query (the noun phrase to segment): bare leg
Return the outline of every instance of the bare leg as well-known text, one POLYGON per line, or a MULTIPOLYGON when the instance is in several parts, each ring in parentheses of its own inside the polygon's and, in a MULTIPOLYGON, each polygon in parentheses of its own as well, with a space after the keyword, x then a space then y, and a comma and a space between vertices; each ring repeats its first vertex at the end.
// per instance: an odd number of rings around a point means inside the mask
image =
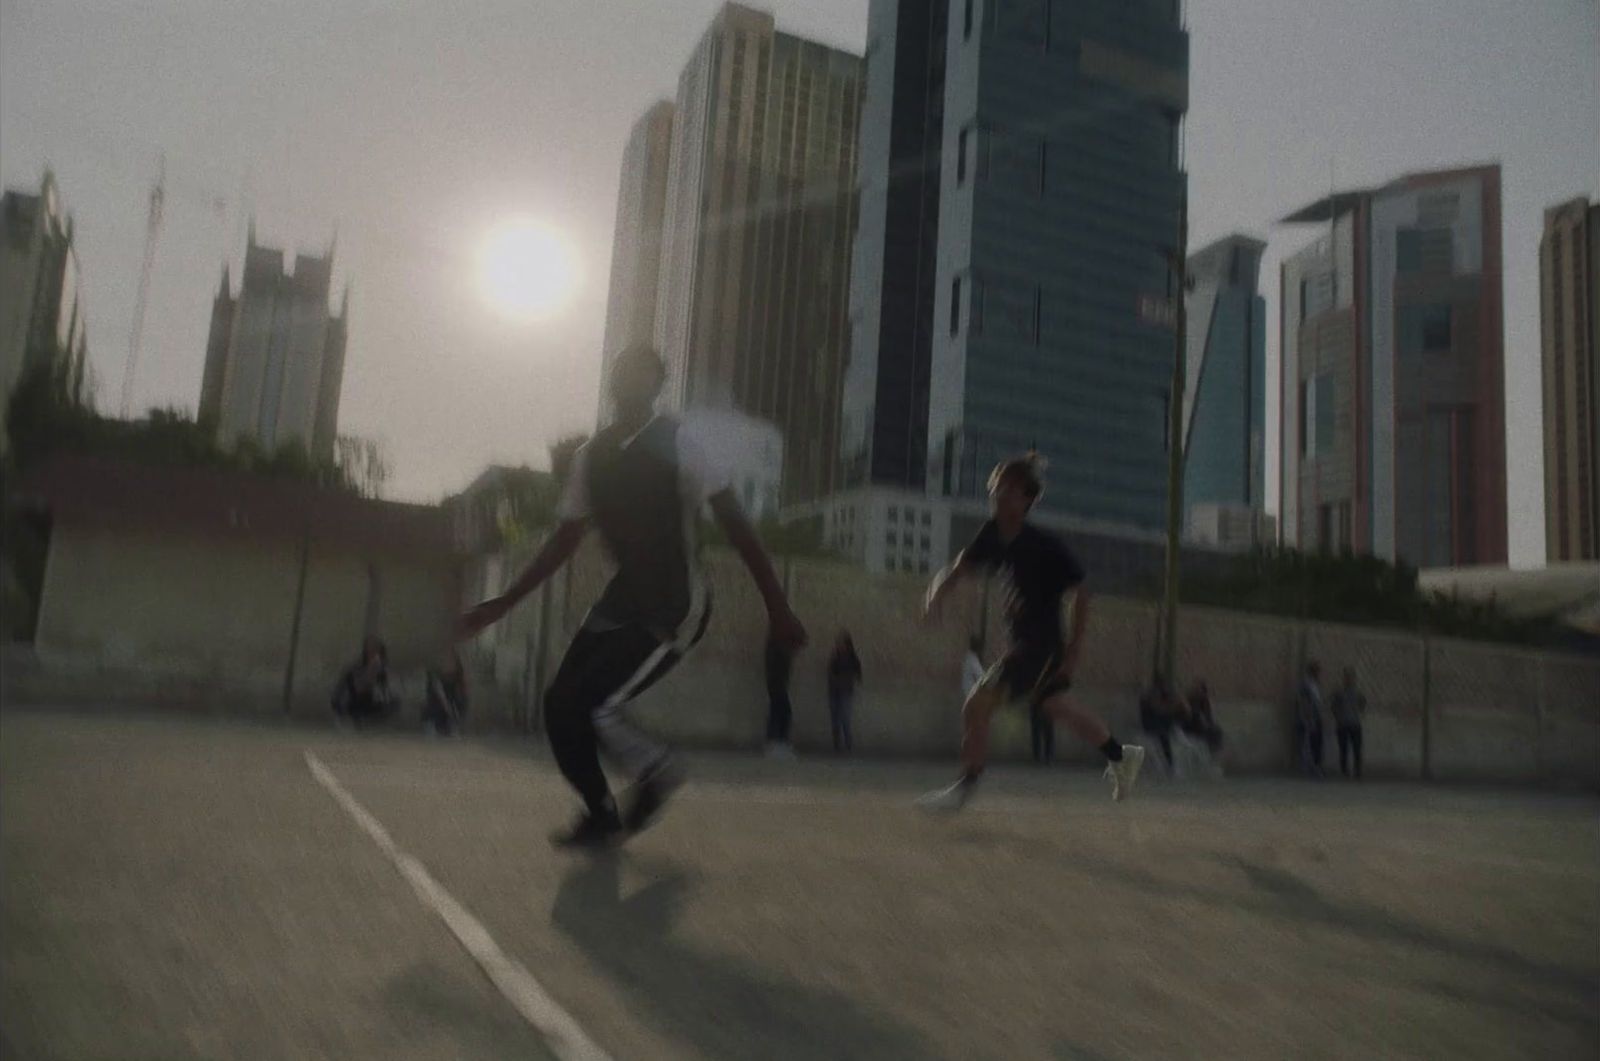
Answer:
POLYGON ((971 691, 963 707, 963 737, 961 747, 961 758, 965 776, 974 777, 981 773, 987 762, 989 730, 993 714, 1001 704, 1002 698, 999 691, 980 685, 971 691))
POLYGON ((1066 692, 1060 692, 1048 697, 1041 706, 1041 710, 1050 717, 1064 724, 1082 741, 1097 749, 1105 745, 1111 736, 1110 730, 1101 719, 1081 706, 1066 692))

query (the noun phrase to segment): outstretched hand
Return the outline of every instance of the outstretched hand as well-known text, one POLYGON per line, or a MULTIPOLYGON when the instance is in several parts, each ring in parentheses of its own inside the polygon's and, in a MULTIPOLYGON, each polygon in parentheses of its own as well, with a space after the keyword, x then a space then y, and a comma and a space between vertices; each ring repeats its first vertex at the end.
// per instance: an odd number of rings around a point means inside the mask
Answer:
POLYGON ((457 621, 456 640, 465 640, 474 636, 496 622, 509 612, 511 605, 504 597, 494 597, 480 603, 467 611, 457 621))

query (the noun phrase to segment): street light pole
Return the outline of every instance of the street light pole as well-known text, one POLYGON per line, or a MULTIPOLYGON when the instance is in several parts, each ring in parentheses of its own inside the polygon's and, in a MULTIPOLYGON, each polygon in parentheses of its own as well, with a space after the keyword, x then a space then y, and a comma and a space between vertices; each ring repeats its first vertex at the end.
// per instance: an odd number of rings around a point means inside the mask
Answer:
POLYGON ((1175 342, 1169 414, 1167 539, 1163 598, 1162 671, 1169 682, 1176 684, 1177 617, 1185 439, 1183 409, 1186 384, 1187 204, 1187 175, 1184 174, 1176 246, 1170 254, 1169 265, 1176 288, 1173 307, 1175 342))

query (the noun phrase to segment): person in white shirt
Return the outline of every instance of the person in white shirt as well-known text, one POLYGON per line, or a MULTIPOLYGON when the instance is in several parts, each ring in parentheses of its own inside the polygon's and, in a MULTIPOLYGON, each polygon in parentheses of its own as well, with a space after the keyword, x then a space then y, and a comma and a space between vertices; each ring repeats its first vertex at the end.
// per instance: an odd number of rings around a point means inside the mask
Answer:
POLYGON ((703 637, 710 618, 709 588, 700 569, 696 518, 706 506, 745 564, 767 608, 770 641, 791 652, 804 644, 806 636, 724 470, 674 417, 655 415, 654 406, 665 378, 665 367, 655 350, 636 345, 618 355, 609 382, 617 417, 577 451, 557 511, 558 525, 526 569, 505 592, 476 606, 460 619, 459 633, 466 638, 498 621, 569 561, 588 531, 595 528, 615 565, 615 573, 568 647, 544 700, 546 729, 558 767, 585 804, 577 824, 552 838, 559 847, 603 848, 650 825, 683 776, 666 748, 629 723, 622 708, 664 675, 703 637), (602 750, 635 781, 620 812, 600 761, 602 750))

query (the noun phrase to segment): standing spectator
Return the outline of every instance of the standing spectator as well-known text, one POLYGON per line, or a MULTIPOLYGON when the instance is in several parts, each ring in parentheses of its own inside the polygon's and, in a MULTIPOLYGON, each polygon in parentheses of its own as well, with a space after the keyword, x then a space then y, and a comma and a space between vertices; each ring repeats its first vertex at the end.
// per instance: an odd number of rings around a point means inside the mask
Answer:
POLYGON ((974 634, 969 640, 969 649, 963 660, 961 683, 963 701, 986 675, 986 668, 982 660, 982 639, 974 634))
POLYGON ((390 687, 387 666, 387 648, 377 636, 368 636, 364 641, 360 658, 342 672, 334 692, 332 705, 337 720, 361 726, 366 723, 385 721, 398 705, 398 699, 390 687))
POLYGON ((1299 764, 1306 776, 1321 778, 1323 772, 1323 712, 1324 700, 1320 685, 1321 667, 1318 661, 1312 660, 1306 665, 1305 674, 1298 691, 1296 702, 1296 735, 1299 764))
POLYGON ((769 758, 795 758, 795 753, 790 738, 793 712, 789 694, 789 687, 793 658, 792 650, 774 637, 769 637, 765 648, 765 674, 769 700, 766 753, 769 758))
POLYGON ((1203 740, 1214 757, 1223 745, 1223 732, 1215 720, 1208 684, 1202 679, 1196 682, 1186 697, 1188 712, 1181 725, 1184 731, 1203 740))
POLYGON ((1142 729, 1156 738, 1161 749, 1169 774, 1173 772, 1174 764, 1170 732, 1184 714, 1183 705, 1167 677, 1158 671, 1153 675, 1152 684, 1140 699, 1140 716, 1142 729))
POLYGON ((458 652, 453 648, 448 651, 441 665, 430 668, 427 674, 426 702, 423 719, 425 729, 442 736, 459 733, 467 708, 468 695, 466 674, 458 652))
POLYGON ((828 666, 828 689, 833 745, 835 752, 848 752, 853 751, 852 712, 855 689, 862 682, 862 667, 849 631, 840 630, 828 666))
POLYGON ((1330 698, 1329 705, 1335 724, 1339 751, 1341 775, 1351 776, 1350 766, 1353 759, 1354 777, 1358 779, 1362 776, 1362 719, 1367 706, 1367 699, 1358 689, 1354 670, 1347 667, 1343 673, 1343 684, 1330 698))

